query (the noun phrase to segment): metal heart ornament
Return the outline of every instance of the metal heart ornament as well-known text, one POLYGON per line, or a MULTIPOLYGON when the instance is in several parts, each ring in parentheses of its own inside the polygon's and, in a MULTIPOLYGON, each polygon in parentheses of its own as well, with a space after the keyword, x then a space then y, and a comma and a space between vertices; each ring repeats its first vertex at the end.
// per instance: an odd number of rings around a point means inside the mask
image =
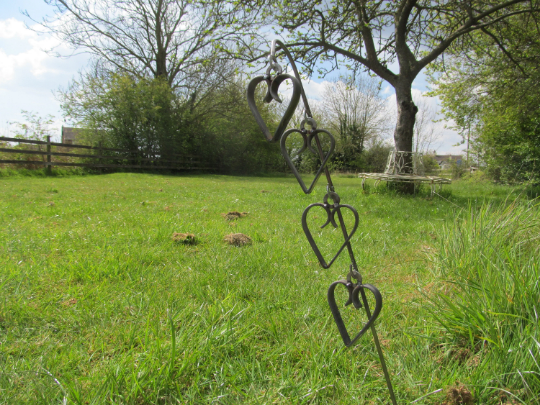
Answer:
POLYGON ((332 205, 319 203, 315 203, 308 206, 303 213, 302 218, 302 226, 305 234, 322 267, 326 269, 330 267, 350 241, 357 229, 359 224, 359 216, 357 211, 352 206, 343 204, 336 204, 332 205), (321 228, 325 227, 330 222, 336 226, 334 217, 337 211, 343 209, 343 208, 351 210, 354 216, 355 220, 353 228, 338 251, 332 259, 327 263, 321 253, 316 243, 315 242, 307 223, 308 212, 315 207, 321 207, 327 212, 327 220, 321 228))
POLYGON ((373 324, 378 317, 381 311, 383 302, 382 300, 382 296, 377 288, 370 284, 358 284, 354 285, 346 280, 340 280, 331 284, 328 290, 327 296, 329 305, 336 324, 346 347, 349 347, 355 343, 373 324), (348 303, 352 302, 357 309, 361 307, 358 296, 361 292, 364 302, 364 306, 367 310, 367 301, 364 290, 370 291, 373 295, 375 299, 375 307, 373 312, 367 322, 352 340, 343 321, 340 311, 335 300, 335 288, 339 285, 344 285, 347 289, 350 297, 348 303))
POLYGON ((335 139, 328 131, 320 129, 316 129, 312 131, 308 135, 306 131, 295 129, 291 129, 286 132, 283 135, 280 142, 281 152, 287 164, 296 178, 305 194, 309 194, 311 193, 324 169, 327 162, 334 150, 335 146, 335 139), (297 153, 298 156, 308 147, 313 153, 317 153, 311 144, 315 136, 323 134, 329 137, 330 141, 330 148, 324 157, 318 170, 309 188, 305 184, 290 157, 287 150, 286 143, 287 138, 294 133, 299 133, 303 138, 303 146, 297 153))
POLYGON ((301 83, 294 77, 287 74, 279 74, 272 81, 266 76, 259 76, 251 80, 247 88, 247 99, 249 107, 256 121, 266 138, 270 142, 275 142, 279 140, 286 129, 298 105, 302 90, 301 83), (276 130, 273 135, 269 130, 258 109, 255 100, 255 92, 259 83, 266 81, 268 86, 268 90, 263 102, 269 103, 273 99, 281 103, 281 101, 278 95, 278 90, 281 83, 289 78, 293 85, 293 93, 289 105, 276 130))

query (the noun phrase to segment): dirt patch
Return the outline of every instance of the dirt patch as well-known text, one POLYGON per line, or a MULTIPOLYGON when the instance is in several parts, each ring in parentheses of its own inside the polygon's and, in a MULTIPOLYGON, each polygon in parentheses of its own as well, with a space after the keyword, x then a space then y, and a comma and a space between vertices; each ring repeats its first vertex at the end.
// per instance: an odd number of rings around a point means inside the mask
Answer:
POLYGON ((518 405, 520 404, 515 398, 511 397, 508 393, 504 391, 500 391, 498 397, 499 403, 503 405, 518 405))
POLYGON ((247 216, 249 214, 246 212, 231 211, 231 212, 221 214, 225 219, 229 220, 229 221, 238 219, 239 218, 247 216))
POLYGON ((228 244, 236 246, 242 246, 247 244, 251 244, 252 240, 248 236, 241 233, 232 233, 230 234, 225 236, 224 239, 228 244))
POLYGON ((193 245, 197 243, 197 239, 195 235, 191 233, 173 233, 172 240, 175 242, 189 245, 193 245))
POLYGON ((68 307, 69 307, 76 304, 77 302, 77 300, 73 298, 72 298, 68 300, 63 302, 62 305, 68 307))
POLYGON ((266 190, 261 190, 261 193, 269 193, 272 191, 266 190))
POLYGON ((450 356, 451 358, 456 360, 461 364, 465 363, 471 356, 472 354, 471 350, 470 350, 466 348, 460 348, 450 352, 450 356))
POLYGON ((451 387, 447 390, 446 399, 441 405, 474 405, 474 398, 472 394, 465 386, 461 385, 456 381, 456 386, 451 387))

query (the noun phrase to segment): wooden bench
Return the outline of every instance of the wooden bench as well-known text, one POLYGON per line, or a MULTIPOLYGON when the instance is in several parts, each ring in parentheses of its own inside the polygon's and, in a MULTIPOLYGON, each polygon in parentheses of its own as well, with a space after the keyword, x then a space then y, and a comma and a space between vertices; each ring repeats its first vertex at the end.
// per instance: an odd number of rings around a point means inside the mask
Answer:
POLYGON ((451 180, 446 178, 435 176, 426 176, 423 161, 423 153, 419 152, 391 151, 388 158, 384 173, 359 173, 357 177, 362 178, 362 187, 364 190, 366 178, 375 180, 375 187, 380 181, 393 182, 405 182, 414 183, 416 189, 417 184, 425 183, 430 185, 432 196, 434 193, 438 184, 441 191, 443 184, 450 184, 451 180))

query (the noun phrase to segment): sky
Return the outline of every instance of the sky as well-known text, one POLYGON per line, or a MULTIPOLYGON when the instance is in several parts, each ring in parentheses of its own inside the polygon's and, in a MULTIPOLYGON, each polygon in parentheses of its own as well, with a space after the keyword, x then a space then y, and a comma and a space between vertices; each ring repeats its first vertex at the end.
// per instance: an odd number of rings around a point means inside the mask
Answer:
MULTIPOLYGON (((26 9, 34 20, 39 20, 47 15, 52 16, 54 11, 52 7, 47 5, 44 0, 0 0, 0 136, 13 136, 13 122, 24 122, 23 110, 34 112, 43 118, 49 115, 54 116, 55 140, 60 142, 60 129, 62 125, 69 126, 63 119, 60 104, 54 94, 61 88, 66 88, 81 70, 85 69, 90 58, 87 54, 75 53, 54 38, 41 32, 38 25, 22 13, 26 9), (54 48, 62 54, 73 56, 59 58, 46 51, 54 48)), ((462 138, 454 131, 444 128, 448 123, 442 121, 433 124, 439 137, 433 148, 440 154, 446 153, 461 154, 464 146, 455 146, 462 138)), ((416 99, 421 98, 438 111, 440 107, 437 99, 425 96, 428 86, 425 76, 421 73, 413 84, 413 95, 416 99)), ((308 98, 319 99, 325 79, 315 79, 304 84, 308 98)), ((383 84, 382 95, 387 98, 390 106, 395 105, 395 96, 391 85, 383 84)))

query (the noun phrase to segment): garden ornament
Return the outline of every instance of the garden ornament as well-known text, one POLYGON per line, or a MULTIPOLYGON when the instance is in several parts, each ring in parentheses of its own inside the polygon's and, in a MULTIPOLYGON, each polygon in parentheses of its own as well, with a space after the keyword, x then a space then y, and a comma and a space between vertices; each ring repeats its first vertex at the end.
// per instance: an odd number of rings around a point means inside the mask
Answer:
POLYGON ((330 132, 317 128, 317 124, 312 115, 299 73, 291 54, 281 41, 275 39, 271 45, 268 68, 264 76, 255 77, 249 84, 247 90, 248 104, 265 138, 270 142, 280 142, 281 153, 305 194, 311 194, 320 176, 324 173, 327 181, 327 191, 322 203, 313 203, 306 208, 302 216, 302 227, 309 243, 322 267, 328 269, 346 248, 351 262, 346 280, 338 280, 331 284, 327 293, 327 297, 331 312, 345 346, 350 347, 370 328, 384 373, 392 404, 397 405, 392 385, 374 323, 381 311, 383 302, 381 293, 375 286, 363 283, 351 245, 351 240, 359 226, 359 215, 355 208, 346 204, 342 204, 339 196, 336 192, 328 169, 326 165, 335 148, 335 140, 330 132), (279 86, 287 79, 294 85, 290 103, 275 132, 270 132, 255 103, 255 92, 258 85, 264 81, 267 86, 267 92, 263 101, 269 104, 273 100, 281 102, 278 92, 279 86), (321 229, 330 224, 335 228, 341 227, 344 241, 334 256, 327 261, 323 256, 314 239, 308 225, 308 215, 312 209, 322 209, 326 215, 326 220, 321 229), (308 151, 318 155, 321 164, 308 188, 297 170, 286 148, 286 139, 293 134, 300 134, 302 141, 298 154, 308 151), (351 337, 343 320, 335 298, 335 289, 342 285, 348 293, 348 299, 344 306, 352 305, 358 310, 363 308, 368 319, 360 331, 351 337), (304 119, 299 129, 286 129, 302 97, 305 113, 304 119), (283 73, 282 67, 277 63, 276 54, 279 47, 287 57, 295 76, 283 73), (351 230, 347 231, 343 215, 344 210, 350 210, 354 217, 354 224, 351 230), (375 308, 371 311, 367 298, 367 293, 372 294, 375 301, 375 308), (321 136, 329 145, 327 152, 323 151, 321 136), (306 129, 307 124, 311 129, 306 129))

